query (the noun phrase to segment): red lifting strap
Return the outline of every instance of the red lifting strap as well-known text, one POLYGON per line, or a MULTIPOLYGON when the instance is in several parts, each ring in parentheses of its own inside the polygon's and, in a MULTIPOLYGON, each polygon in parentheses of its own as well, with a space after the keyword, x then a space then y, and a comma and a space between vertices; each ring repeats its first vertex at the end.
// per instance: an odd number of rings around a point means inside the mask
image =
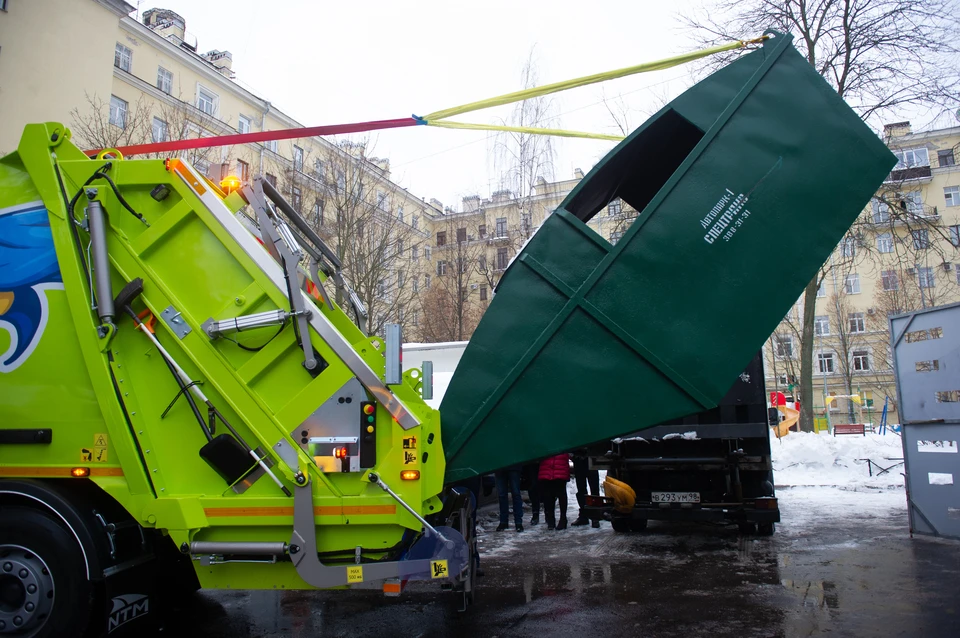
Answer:
MULTIPOLYGON (((197 138, 126 146, 115 148, 126 156, 145 153, 165 153, 197 148, 203 148, 286 139, 354 133, 375 130, 414 126, 425 123, 411 117, 406 118, 324 126, 296 128, 197 138)), ((84 151, 87 155, 94 156, 102 149, 84 151)))

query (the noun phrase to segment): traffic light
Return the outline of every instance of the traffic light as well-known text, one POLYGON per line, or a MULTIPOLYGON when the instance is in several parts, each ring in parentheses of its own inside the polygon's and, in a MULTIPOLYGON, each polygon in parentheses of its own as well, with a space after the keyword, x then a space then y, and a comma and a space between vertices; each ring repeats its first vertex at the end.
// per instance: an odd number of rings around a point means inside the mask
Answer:
POLYGON ((376 403, 372 402, 360 402, 360 408, 361 416, 360 431, 361 435, 360 442, 359 463, 361 468, 367 468, 376 466, 376 403))

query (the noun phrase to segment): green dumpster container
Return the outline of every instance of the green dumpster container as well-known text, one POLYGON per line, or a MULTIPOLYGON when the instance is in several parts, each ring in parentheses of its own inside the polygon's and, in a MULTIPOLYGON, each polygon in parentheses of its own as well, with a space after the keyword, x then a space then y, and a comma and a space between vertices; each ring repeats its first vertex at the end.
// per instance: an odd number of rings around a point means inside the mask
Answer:
POLYGON ((504 274, 491 304, 464 353, 441 404, 448 480, 452 481, 553 454, 714 407, 780 321, 895 164, 895 157, 792 46, 790 36, 775 34, 762 47, 714 73, 671 102, 607 155, 544 223, 504 274), (614 247, 584 223, 618 196, 641 213, 614 247))

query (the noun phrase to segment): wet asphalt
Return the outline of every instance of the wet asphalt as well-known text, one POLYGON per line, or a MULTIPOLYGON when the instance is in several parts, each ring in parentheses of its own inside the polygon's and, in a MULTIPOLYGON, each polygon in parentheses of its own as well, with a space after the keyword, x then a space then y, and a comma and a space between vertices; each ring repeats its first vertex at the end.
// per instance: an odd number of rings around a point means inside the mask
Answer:
POLYGON ((163 635, 215 638, 334 636, 433 636, 472 637, 641 636, 686 637, 912 636, 956 638, 960 635, 960 542, 909 535, 905 506, 887 496, 880 506, 858 510, 864 496, 836 490, 836 497, 818 492, 812 502, 808 494, 779 490, 784 521, 771 538, 739 535, 736 526, 654 523, 644 533, 616 534, 605 522, 600 530, 579 527, 551 533, 542 524, 518 534, 514 531, 495 532, 496 514, 488 507, 481 510, 482 576, 475 604, 466 612, 457 611, 463 597, 425 584, 410 585, 401 598, 386 598, 376 592, 213 591, 197 593, 184 607, 169 615, 163 635))

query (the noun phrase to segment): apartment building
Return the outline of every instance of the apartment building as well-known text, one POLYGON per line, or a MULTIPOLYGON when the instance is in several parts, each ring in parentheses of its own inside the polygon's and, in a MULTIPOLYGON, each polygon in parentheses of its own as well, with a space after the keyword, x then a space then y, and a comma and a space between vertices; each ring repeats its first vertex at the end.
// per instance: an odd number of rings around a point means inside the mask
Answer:
MULTIPOLYGON (((913 133, 910 122, 898 122, 884 127, 884 139, 899 161, 879 191, 827 261, 816 301, 813 353, 814 396, 800 398, 811 402, 816 412, 824 413, 824 396, 861 395, 862 411, 848 400, 832 400, 827 410, 833 423, 854 419, 878 422, 886 401, 889 423, 897 423, 896 392, 889 340, 888 315, 960 301, 960 126, 913 133)), ((803 301, 801 297, 765 346, 767 389, 793 392, 798 388, 803 301)), ((781 241, 789 241, 789 229, 785 229, 781 241)))

